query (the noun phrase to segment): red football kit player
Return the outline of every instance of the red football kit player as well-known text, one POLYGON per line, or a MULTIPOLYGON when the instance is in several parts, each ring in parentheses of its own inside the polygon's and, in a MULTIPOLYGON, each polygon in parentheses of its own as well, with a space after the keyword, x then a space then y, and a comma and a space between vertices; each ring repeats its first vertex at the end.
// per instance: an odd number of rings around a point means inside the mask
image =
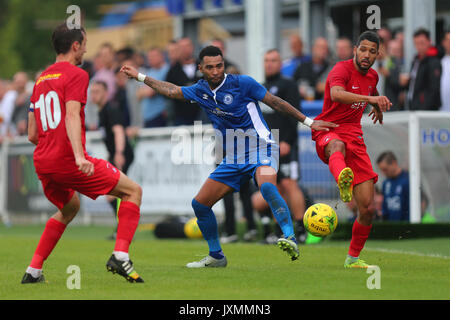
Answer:
POLYGON ((28 138, 36 147, 33 158, 36 172, 42 184, 46 197, 59 209, 48 221, 31 262, 23 278, 21 283, 33 283, 45 281, 42 272, 43 264, 58 242, 66 227, 79 211, 80 202, 76 191, 93 199, 108 194, 121 198, 122 202, 118 214, 119 223, 114 251, 106 265, 108 270, 121 275, 131 282, 144 282, 134 270, 128 255, 129 247, 139 222, 142 191, 140 187, 107 161, 89 156, 85 148, 85 119, 84 110, 89 82, 89 75, 76 65, 81 64, 83 55, 86 51, 86 34, 84 29, 70 29, 64 24, 56 28, 52 36, 52 42, 57 54, 56 62, 45 70, 36 81, 31 98, 30 111, 28 117, 28 138))
POLYGON ((367 268, 367 264, 358 257, 370 233, 372 222, 372 211, 370 207, 373 201, 374 185, 379 177, 373 170, 365 145, 360 121, 364 110, 369 103, 373 108, 369 115, 375 122, 382 124, 383 113, 391 107, 390 101, 384 96, 379 96, 376 87, 378 80, 378 74, 371 68, 378 54, 379 46, 379 39, 376 33, 369 31, 362 33, 354 50, 354 59, 340 62, 330 71, 326 83, 324 102, 322 113, 314 119, 329 121, 340 125, 327 132, 313 131, 312 138, 316 143, 317 153, 321 160, 327 163, 339 187, 341 199, 345 202, 351 201, 354 196, 358 211, 358 216, 354 223, 351 242, 347 258, 344 264, 345 267, 354 267, 367 268))

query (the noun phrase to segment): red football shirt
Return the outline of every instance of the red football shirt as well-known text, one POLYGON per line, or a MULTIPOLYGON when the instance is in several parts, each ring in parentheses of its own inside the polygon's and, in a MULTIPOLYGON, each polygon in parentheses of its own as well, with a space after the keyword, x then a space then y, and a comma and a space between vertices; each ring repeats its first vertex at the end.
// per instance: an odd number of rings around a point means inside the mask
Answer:
POLYGON ((351 104, 344 104, 332 101, 331 96, 331 88, 334 86, 340 86, 349 92, 362 95, 377 95, 378 74, 375 70, 371 69, 364 75, 359 72, 355 67, 352 59, 344 61, 338 62, 330 72, 327 78, 326 83, 322 113, 314 119, 332 122, 340 125, 337 131, 345 130, 346 131, 361 131, 361 120, 364 110, 368 106, 366 102, 355 103, 351 104))
POLYGON ((80 102, 82 106, 80 114, 81 122, 82 143, 85 155, 87 155, 85 148, 85 120, 84 107, 86 103, 89 78, 87 72, 67 62, 58 62, 47 68, 39 77, 35 84, 31 98, 31 102, 34 107, 34 114, 37 126, 39 137, 38 144, 34 152, 34 162, 37 173, 42 174, 56 172, 62 173, 67 171, 71 171, 76 167, 75 160, 71 144, 66 131, 65 117, 66 115, 66 103, 69 101, 76 101, 80 102))

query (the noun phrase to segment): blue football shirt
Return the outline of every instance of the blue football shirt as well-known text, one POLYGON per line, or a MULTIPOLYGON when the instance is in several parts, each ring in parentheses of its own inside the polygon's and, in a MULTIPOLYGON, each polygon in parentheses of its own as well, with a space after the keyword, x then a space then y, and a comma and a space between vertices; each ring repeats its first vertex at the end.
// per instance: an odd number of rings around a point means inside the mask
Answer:
POLYGON ((182 92, 185 99, 195 102, 204 109, 216 131, 216 135, 223 139, 223 147, 226 152, 227 159, 231 158, 238 163, 260 161, 260 157, 261 151, 267 152, 268 156, 274 152, 273 148, 276 144, 273 136, 261 113, 259 103, 265 96, 267 89, 249 76, 243 75, 234 75, 226 74, 223 82, 215 89, 211 90, 207 81, 203 79, 199 80, 195 85, 182 87, 182 92), (258 154, 258 159, 252 158, 258 154))
POLYGON ((403 170, 400 175, 395 178, 387 179, 383 182, 382 189, 383 197, 383 202, 382 209, 383 215, 387 220, 396 221, 405 221, 409 220, 409 174, 407 171, 403 170))

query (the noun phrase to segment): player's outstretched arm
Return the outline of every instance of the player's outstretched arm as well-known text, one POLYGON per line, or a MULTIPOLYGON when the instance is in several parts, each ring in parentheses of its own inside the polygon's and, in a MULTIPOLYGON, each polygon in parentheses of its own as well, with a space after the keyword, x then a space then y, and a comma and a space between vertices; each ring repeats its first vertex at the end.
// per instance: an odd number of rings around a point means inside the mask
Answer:
POLYGON ((80 115, 81 107, 81 103, 77 101, 68 101, 66 104, 66 114, 65 119, 66 129, 67 135, 71 144, 75 159, 76 164, 79 170, 86 174, 90 177, 94 172, 94 165, 89 161, 85 157, 81 139, 81 119, 80 115))
POLYGON ((286 114, 290 116, 314 130, 320 131, 324 130, 329 132, 329 128, 339 127, 338 125, 333 123, 320 120, 313 120, 307 117, 296 108, 284 100, 279 97, 274 95, 269 92, 267 92, 261 101, 270 107, 275 110, 286 114))
POLYGON ((171 83, 164 81, 157 80, 139 73, 135 68, 130 66, 124 65, 120 71, 126 74, 130 78, 143 82, 148 86, 152 88, 160 94, 172 99, 184 99, 182 91, 180 87, 171 83))
POLYGON ((366 102, 374 106, 378 106, 383 113, 389 110, 392 104, 386 96, 369 96, 357 94, 350 92, 346 91, 344 87, 338 86, 334 86, 330 89, 330 93, 332 101, 338 102, 344 104, 350 104, 362 102, 366 102))

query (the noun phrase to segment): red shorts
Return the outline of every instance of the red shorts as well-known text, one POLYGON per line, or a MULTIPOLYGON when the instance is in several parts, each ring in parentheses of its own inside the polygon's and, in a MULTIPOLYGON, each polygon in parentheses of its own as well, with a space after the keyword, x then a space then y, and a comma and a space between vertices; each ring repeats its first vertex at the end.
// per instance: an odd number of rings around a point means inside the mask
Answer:
POLYGON ((351 168, 354 174, 354 185, 373 179, 375 185, 379 177, 374 171, 369 157, 367 153, 367 149, 362 134, 335 132, 336 131, 323 132, 316 132, 313 135, 313 139, 316 143, 316 150, 319 157, 324 163, 328 164, 328 160, 325 154, 325 148, 329 142, 335 139, 343 141, 346 149, 345 158, 346 165, 351 168))
POLYGON ((120 177, 120 171, 107 161, 90 157, 86 158, 94 164, 94 175, 88 176, 83 173, 75 166, 72 172, 38 174, 38 177, 42 183, 45 195, 58 209, 62 209, 71 199, 75 191, 79 192, 95 200, 98 196, 107 194, 114 189, 118 182, 120 177))

